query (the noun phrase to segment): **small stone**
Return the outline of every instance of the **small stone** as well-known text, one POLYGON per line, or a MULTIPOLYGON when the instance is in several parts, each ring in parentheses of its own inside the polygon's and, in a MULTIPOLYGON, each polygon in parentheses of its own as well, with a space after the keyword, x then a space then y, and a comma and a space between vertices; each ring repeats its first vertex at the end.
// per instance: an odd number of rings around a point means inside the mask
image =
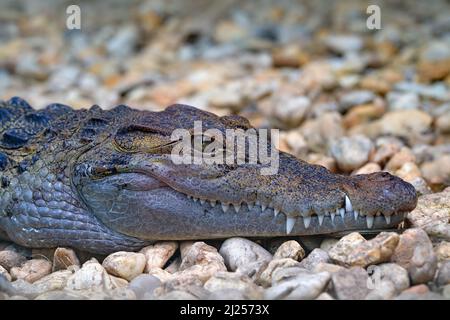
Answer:
POLYGON ((10 275, 6 269, 0 265, 0 276, 1 276, 5 277, 8 281, 12 281, 12 279, 10 275))
POLYGON ((264 268, 272 259, 272 255, 265 249, 256 243, 244 238, 235 237, 225 240, 222 245, 219 252, 223 257, 226 265, 229 270, 239 272, 251 277, 252 277, 258 273, 260 269, 264 268))
POLYGON ((388 112, 380 119, 365 125, 354 128, 355 133, 363 133, 369 137, 374 138, 387 135, 397 137, 406 141, 411 145, 414 145, 420 143, 430 143, 434 137, 432 127, 433 118, 430 115, 423 111, 415 109, 409 110, 400 110, 388 112))
POLYGON ((54 248, 33 248, 31 257, 34 259, 44 259, 50 261, 52 261, 56 249, 54 248))
POLYGON ((399 241, 399 237, 397 233, 391 232, 381 232, 374 238, 368 241, 364 241, 358 244, 342 259, 343 255, 340 251, 341 247, 337 245, 337 246, 330 250, 329 254, 332 260, 339 264, 346 266, 358 266, 365 267, 383 262, 389 261, 399 241))
POLYGON ((157 298, 160 300, 198 300, 198 297, 190 293, 184 291, 178 290, 173 290, 175 291, 171 291, 166 294, 162 295, 157 298))
POLYGON ((344 54, 350 52, 356 52, 362 49, 364 44, 362 39, 355 35, 331 35, 325 38, 325 43, 328 48, 333 51, 337 53, 344 54))
POLYGON ((284 151, 287 152, 291 153, 298 157, 304 156, 306 155, 308 151, 308 147, 306 141, 302 135, 298 130, 291 130, 287 132, 280 132, 280 141, 286 142, 285 143, 287 147, 284 151))
POLYGON ((249 299, 248 297, 244 295, 244 293, 238 290, 234 289, 223 289, 212 292, 208 297, 208 300, 244 300, 249 299))
POLYGON ((344 171, 348 172, 359 168, 367 162, 370 154, 373 149, 373 145, 371 140, 361 135, 358 135, 350 137, 343 137, 332 143, 329 150, 331 154, 336 160, 339 168, 344 171))
POLYGON ((444 286, 450 284, 450 260, 446 260, 440 264, 440 266, 437 272, 436 279, 436 281, 435 281, 438 286, 444 286))
POLYGON ((337 167, 335 159, 332 157, 326 156, 322 154, 314 153, 310 153, 309 155, 308 153, 307 161, 308 163, 322 166, 328 169, 330 172, 335 173, 337 172, 337 167))
POLYGON ((155 267, 153 267, 147 271, 148 274, 153 276, 157 278, 162 282, 164 282, 168 281, 173 278, 173 274, 163 269, 155 267))
POLYGON ((13 280, 22 279, 28 282, 32 283, 51 273, 52 268, 52 264, 48 261, 43 259, 33 259, 26 262, 20 267, 15 267, 11 268, 10 273, 13 280))
POLYGON ((331 295, 326 292, 324 292, 320 294, 315 300, 334 300, 334 299, 331 295))
POLYGON ((265 290, 265 299, 281 299, 306 300, 315 299, 324 291, 330 280, 330 275, 328 272, 312 273, 306 271, 299 273, 293 277, 286 279, 265 290))
POLYGON ((347 258, 359 245, 364 243, 367 241, 362 235, 357 232, 353 232, 341 238, 328 252, 331 258, 335 261, 339 261, 344 265, 347 258))
POLYGON ((442 185, 446 186, 450 185, 450 155, 444 155, 434 160, 426 162, 421 165, 421 170, 425 179, 432 185, 440 186, 442 185))
POLYGON ((140 252, 144 254, 146 258, 145 272, 148 272, 148 270, 155 267, 159 268, 163 268, 167 262, 173 255, 178 248, 178 243, 173 241, 169 241, 165 242, 159 242, 147 247, 143 248, 140 252))
POLYGON ((63 270, 68 268, 70 266, 80 266, 80 262, 74 250, 69 248, 64 248, 60 247, 55 250, 53 258, 53 271, 63 270))
POLYGON ((393 263, 384 263, 376 266, 375 272, 379 272, 379 275, 381 280, 385 279, 390 281, 393 283, 397 293, 399 293, 406 289, 410 286, 410 282, 408 272, 406 269, 397 264, 393 263))
POLYGON ((128 288, 134 292, 136 296, 136 298, 140 300, 145 299, 150 299, 153 295, 153 291, 157 288, 161 286, 161 281, 156 277, 152 275, 146 274, 141 274, 136 277, 129 283, 128 288))
POLYGON ((79 293, 73 291, 55 290, 56 291, 51 291, 43 293, 35 298, 35 300, 86 300, 89 298, 79 293))
POLYGON ((377 163, 371 162, 366 164, 352 173, 352 175, 364 174, 368 174, 377 172, 381 171, 381 168, 379 164, 377 163))
POLYGON ((427 286, 423 284, 415 286, 414 286, 404 291, 398 296, 394 299, 397 300, 441 300, 443 297, 437 293, 431 292, 427 286))
POLYGON ((437 129, 442 133, 449 134, 450 132, 450 113, 446 113, 441 115, 436 119, 436 120, 435 124, 437 129))
POLYGON ((216 248, 210 246, 203 242, 196 242, 188 248, 182 255, 182 261, 178 272, 174 273, 173 276, 180 279, 193 277, 194 278, 198 278, 203 283, 219 271, 226 271, 227 269, 224 262, 224 258, 218 253, 216 248))
POLYGON ((372 121, 381 117, 385 112, 385 103, 376 99, 374 103, 364 104, 355 106, 348 110, 343 119, 343 123, 346 128, 351 128, 358 125, 372 121))
POLYGON ((382 280, 375 283, 375 288, 374 288, 369 292, 365 298, 365 300, 389 300, 395 297, 396 293, 395 285, 389 280, 382 280))
POLYGON ((393 137, 383 137, 377 139, 375 144, 377 148, 375 152, 370 155, 370 161, 377 163, 384 166, 389 160, 393 156, 400 151, 404 144, 399 140, 393 137))
POLYGON ((340 111, 344 112, 355 106, 359 105, 363 105, 372 102, 376 97, 376 96, 373 92, 365 90, 359 90, 355 91, 352 91, 342 95, 339 101, 340 111))
POLYGON ((448 222, 450 215, 450 186, 443 191, 438 193, 424 195, 419 197, 417 206, 412 212, 408 213, 407 220, 411 223, 413 227, 420 228, 424 230, 431 236, 443 239, 443 240, 450 241, 450 225, 448 222))
POLYGON ((269 263, 262 273, 258 276, 257 281, 257 283, 267 287, 268 286, 272 283, 272 274, 278 269, 293 267, 298 267, 300 266, 299 262, 290 258, 284 258, 280 259, 275 259, 269 262, 269 263))
POLYGON ((294 240, 289 240, 291 241, 287 241, 280 245, 280 246, 275 253, 273 257, 273 259, 291 258, 291 259, 299 261, 303 259, 305 256, 305 252, 304 250, 298 242, 294 240))
POLYGON ((444 299, 445 299, 449 300, 450 298, 450 285, 447 285, 443 288, 442 292, 444 299))
POLYGON ((319 262, 314 268, 313 271, 317 273, 318 272, 323 272, 325 271, 330 273, 331 274, 342 270, 346 268, 343 267, 335 264, 319 262))
POLYGON ((403 166, 402 165, 408 162, 410 162, 415 163, 416 159, 414 155, 410 149, 406 147, 402 147, 400 151, 393 155, 386 165, 385 169, 390 171, 394 171, 399 169, 403 166))
POLYGON ((300 128, 300 132, 305 139, 309 149, 315 152, 321 153, 325 153, 329 145, 335 140, 343 136, 344 135, 344 131, 342 123, 342 117, 339 113, 335 112, 326 112, 319 115, 318 118, 305 121, 300 128))
POLYGON ((407 182, 411 182, 416 180, 417 178, 421 178, 421 172, 417 165, 415 163, 411 162, 405 162, 401 167, 401 168, 396 171, 395 170, 395 175, 401 178, 407 182))
POLYGON ((310 107, 311 103, 310 99, 306 97, 302 96, 296 97, 286 97, 284 96, 279 98, 278 102, 273 104, 272 112, 272 116, 287 126, 291 128, 296 127, 301 124, 301 123, 310 107))
POLYGON ((72 276, 73 272, 68 270, 61 270, 52 273, 34 282, 32 287, 36 294, 40 294, 51 291, 56 290, 61 290, 65 288, 67 284, 68 279, 72 276))
POLYGON ((0 266, 4 267, 7 271, 14 267, 19 267, 24 263, 27 261, 26 257, 21 254, 18 250, 16 250, 14 246, 8 246, 8 247, 0 251, 0 266))
POLYGON ((408 270, 412 284, 418 284, 425 283, 433 279, 437 268, 437 259, 433 249, 432 244, 426 233, 422 229, 416 228, 406 230, 400 237, 400 239, 391 260, 408 270))
POLYGON ((309 253, 309 255, 300 262, 299 266, 308 270, 314 270, 315 267, 320 263, 326 263, 330 262, 330 258, 328 253, 320 248, 316 248, 309 253))
POLYGON ((95 259, 91 259, 83 264, 81 268, 72 275, 67 281, 66 288, 70 290, 112 290, 114 287, 110 277, 102 265, 95 259))
POLYGON ((414 186, 419 197, 420 196, 430 194, 432 193, 432 191, 425 180, 421 177, 417 177, 412 180, 408 181, 408 182, 414 186))
POLYGON ((350 269, 345 269, 338 272, 332 274, 331 278, 333 286, 332 292, 335 297, 340 300, 361 300, 365 298, 370 291, 367 284, 368 280, 368 274, 363 268, 359 267, 353 267, 350 269))
POLYGON ((339 239, 333 238, 327 238, 323 239, 320 245, 320 249, 325 250, 323 251, 329 252, 330 249, 337 243, 338 243, 339 239))
POLYGON ((229 289, 233 289, 243 293, 243 295, 249 299, 253 299, 257 300, 262 299, 263 293, 263 289, 255 284, 253 282, 250 278, 245 275, 238 273, 221 271, 217 273, 212 277, 205 283, 204 288, 212 292, 229 289))
POLYGON ((420 102, 418 94, 413 92, 405 92, 407 93, 399 92, 390 92, 387 96, 388 105, 390 110, 397 110, 414 109, 418 109, 420 106, 420 102))
POLYGON ((128 252, 121 251, 112 254, 105 258, 102 264, 106 271, 111 274, 122 278, 130 281, 137 276, 143 273, 145 267, 146 261, 145 255, 141 253, 128 252))
POLYGON ((435 251, 438 261, 441 261, 450 260, 450 242, 446 241, 442 241, 435 247, 435 251))
POLYGON ((180 257, 176 257, 164 270, 170 273, 174 273, 178 271, 182 261, 180 257))

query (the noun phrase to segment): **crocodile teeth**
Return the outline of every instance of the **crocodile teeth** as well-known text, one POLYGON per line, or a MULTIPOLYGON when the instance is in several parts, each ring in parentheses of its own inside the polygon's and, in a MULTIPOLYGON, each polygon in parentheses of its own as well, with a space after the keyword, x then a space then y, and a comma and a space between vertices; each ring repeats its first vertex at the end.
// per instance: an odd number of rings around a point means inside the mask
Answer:
POLYGON ((188 196, 187 194, 187 198, 190 199, 193 197, 189 195, 188 196))
POLYGON ((374 220, 374 217, 372 216, 367 216, 366 218, 367 226, 370 230, 373 226, 374 220))
POLYGON ((274 208, 274 217, 275 217, 279 214, 280 210, 276 208, 274 208))
POLYGON ((287 217, 286 224, 286 233, 289 234, 292 230, 296 221, 296 218, 291 217, 287 217))
POLYGON ((201 206, 202 205, 204 205, 205 201, 206 200, 200 199, 201 206))
POLYGON ((247 203, 248 210, 252 210, 254 206, 253 203, 247 203))
POLYGON ((227 212, 229 208, 229 205, 221 203, 223 204, 221 204, 223 212, 227 212))
POLYGON ((194 197, 191 199, 195 202, 196 202, 200 199, 194 197))
POLYGON ((334 224, 334 220, 336 213, 334 212, 332 212, 330 213, 331 217, 331 220, 334 224))
POLYGON ((345 209, 341 208, 339 209, 339 213, 342 219, 344 220, 345 214, 345 209))
POLYGON ((305 217, 303 218, 305 229, 308 229, 309 226, 311 221, 311 217, 305 217))
POLYGON ((319 226, 320 225, 321 226, 324 220, 324 217, 326 216, 322 215, 318 215, 319 226))
POLYGON ((262 204, 261 207, 262 207, 262 211, 265 211, 267 207, 265 204, 262 204))
POLYGON ((212 207, 215 207, 217 203, 215 200, 211 200, 209 201, 212 207))
POLYGON ((384 216, 386 221, 386 224, 390 224, 391 220, 391 216, 384 216))
POLYGON ((356 209, 354 212, 354 219, 357 220, 358 218, 359 213, 356 209))
POLYGON ((236 213, 239 213, 241 206, 241 204, 233 204, 234 208, 236 213))
POLYGON ((345 210, 348 212, 352 212, 353 210, 351 202, 347 195, 345 197, 345 210))

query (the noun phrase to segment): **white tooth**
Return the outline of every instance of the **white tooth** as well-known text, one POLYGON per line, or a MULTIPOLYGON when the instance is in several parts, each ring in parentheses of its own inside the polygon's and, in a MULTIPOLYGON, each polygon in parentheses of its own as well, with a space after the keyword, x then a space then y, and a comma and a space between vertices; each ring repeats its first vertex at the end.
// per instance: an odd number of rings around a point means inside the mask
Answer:
POLYGON ((236 213, 239 213, 241 206, 241 204, 233 204, 234 208, 236 213))
POLYGON ((290 233, 292 230, 296 221, 296 218, 292 217, 287 217, 286 224, 286 230, 287 234, 291 234, 290 233))
POLYGON ((359 212, 356 210, 354 210, 354 219, 357 220, 358 218, 359 212))
POLYGON ((353 211, 352 205, 350 200, 346 194, 345 199, 345 209, 348 213, 349 212, 353 211))
POLYGON ((200 198, 200 203, 203 205, 205 202, 205 200, 201 199, 200 198))
POLYGON ((189 199, 193 198, 189 195, 187 195, 187 198, 189 199))
POLYGON ((267 207, 265 204, 262 204, 261 207, 262 207, 262 211, 265 211, 267 207))
POLYGON ((254 205, 253 203, 247 203, 247 206, 249 210, 252 210, 254 205))
POLYGON ((254 203, 258 206, 261 206, 260 200, 259 202, 258 200, 254 203))
POLYGON ((345 216, 345 209, 344 208, 340 208, 339 211, 339 213, 342 219, 344 220, 345 216))
POLYGON ((209 201, 212 207, 215 207, 217 202, 215 201, 217 200, 211 200, 209 201))
POLYGON ((330 215, 331 215, 331 219, 332 223, 334 223, 334 219, 336 214, 335 212, 331 212, 330 215))
POLYGON ((321 226, 323 222, 325 215, 318 215, 319 225, 321 226))
POLYGON ((193 201, 196 202, 197 202, 198 198, 193 197, 193 201))
POLYGON ((225 204, 222 203, 222 209, 224 212, 228 212, 227 211, 229 207, 229 205, 225 204))
POLYGON ((373 227, 374 217, 372 216, 367 216, 366 218, 367 226, 370 230, 373 227))
POLYGON ((304 222, 305 229, 308 229, 309 226, 311 221, 311 217, 305 217, 303 218, 304 222))
POLYGON ((384 216, 386 221, 386 224, 390 224, 391 220, 391 216, 384 216))
POLYGON ((279 214, 280 210, 276 208, 274 210, 274 215, 275 217, 279 214))

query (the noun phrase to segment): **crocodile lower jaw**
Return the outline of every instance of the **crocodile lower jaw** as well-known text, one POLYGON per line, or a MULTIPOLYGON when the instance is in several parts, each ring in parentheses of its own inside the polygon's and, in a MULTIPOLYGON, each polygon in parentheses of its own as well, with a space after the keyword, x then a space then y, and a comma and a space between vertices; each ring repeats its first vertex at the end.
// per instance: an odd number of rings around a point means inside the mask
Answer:
POLYGON ((337 224, 339 219, 342 224, 350 218, 357 222, 363 219, 366 223, 367 229, 372 229, 374 224, 386 227, 390 225, 392 220, 403 220, 408 212, 398 212, 393 214, 385 215, 379 212, 375 215, 368 215, 363 212, 353 209, 350 199, 346 196, 345 199, 345 207, 338 208, 334 211, 321 214, 312 213, 307 216, 299 215, 293 216, 285 213, 275 208, 271 204, 265 205, 258 201, 254 202, 248 202, 236 204, 222 202, 219 200, 207 200, 187 195, 185 196, 192 201, 197 203, 203 207, 207 207, 214 208, 218 206, 222 209, 223 213, 232 212, 237 214, 241 213, 243 214, 258 207, 263 214, 267 210, 272 211, 275 218, 280 214, 286 217, 286 234, 290 234, 298 220, 302 223, 305 229, 308 229, 312 223, 321 226, 328 220, 332 225, 337 224))

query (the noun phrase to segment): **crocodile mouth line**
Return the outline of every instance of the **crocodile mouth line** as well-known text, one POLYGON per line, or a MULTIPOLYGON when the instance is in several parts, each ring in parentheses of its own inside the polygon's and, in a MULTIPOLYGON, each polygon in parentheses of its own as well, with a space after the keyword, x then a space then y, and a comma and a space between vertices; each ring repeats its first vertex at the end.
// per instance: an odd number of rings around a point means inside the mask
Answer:
POLYGON ((368 229, 372 229, 374 224, 375 219, 379 220, 383 219, 386 225, 390 225, 392 216, 404 218, 407 212, 397 212, 390 214, 384 214, 378 211, 375 215, 365 214, 365 213, 353 208, 352 204, 348 196, 345 196, 344 205, 343 207, 337 208, 333 211, 326 212, 322 214, 312 213, 306 216, 292 216, 285 213, 274 207, 271 203, 267 205, 259 201, 251 202, 242 202, 238 204, 230 203, 226 203, 219 200, 207 200, 182 193, 191 201, 199 204, 203 207, 215 208, 218 205, 224 213, 233 212, 237 214, 252 211, 255 207, 259 208, 261 213, 262 213, 268 210, 272 211, 275 218, 280 214, 286 217, 286 234, 290 234, 298 220, 301 220, 305 229, 308 229, 313 221, 320 226, 328 219, 329 219, 333 225, 338 219, 342 219, 342 223, 347 217, 352 217, 355 222, 359 219, 364 219, 368 229))

